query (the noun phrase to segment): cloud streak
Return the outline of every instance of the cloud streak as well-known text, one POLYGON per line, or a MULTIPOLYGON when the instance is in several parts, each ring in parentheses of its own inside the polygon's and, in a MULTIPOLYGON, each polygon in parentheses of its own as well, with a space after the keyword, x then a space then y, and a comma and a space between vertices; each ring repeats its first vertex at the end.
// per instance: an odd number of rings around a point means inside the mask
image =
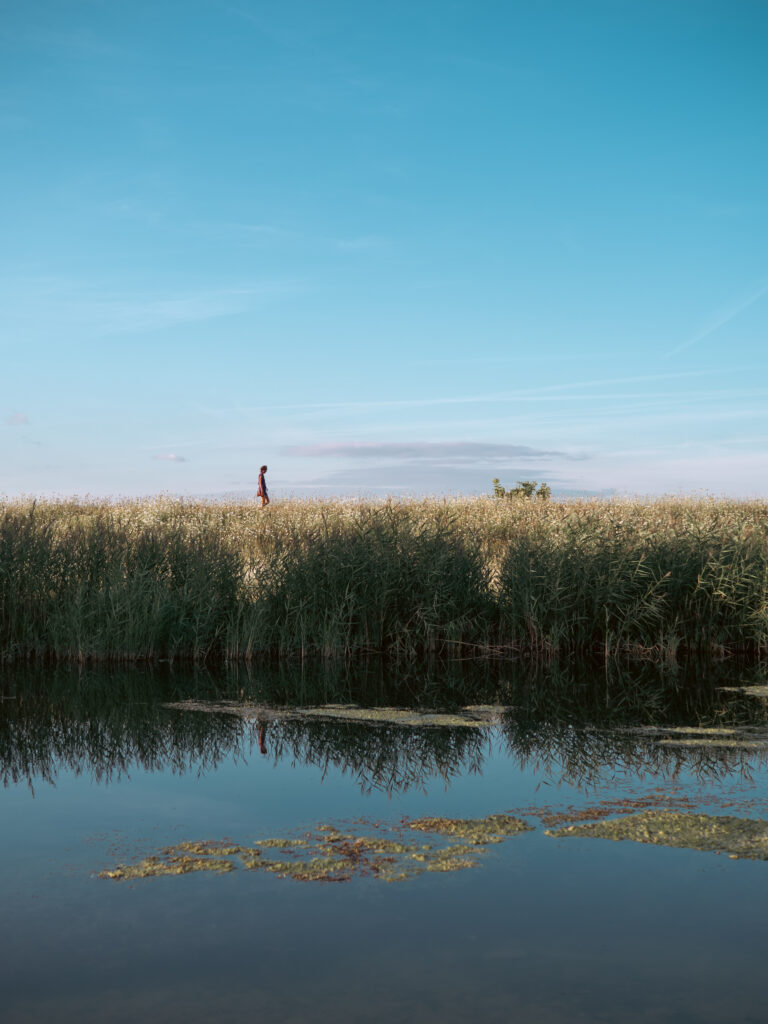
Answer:
POLYGON ((720 314, 701 332, 664 354, 663 358, 668 358, 695 345, 717 331, 722 327, 758 301, 764 295, 768 292, 768 282, 766 282, 754 293, 744 300, 720 314))
POLYGON ((166 454, 157 454, 153 456, 153 460, 158 461, 177 463, 182 463, 187 461, 187 457, 172 453, 166 454))
MULTIPOLYGON (((569 394, 586 388, 613 387, 626 384, 648 383, 716 375, 722 376, 722 369, 709 369, 590 380, 496 393, 446 397, 402 399, 375 399, 354 401, 291 403, 259 406, 259 409, 286 410, 317 410, 391 408, 413 408, 446 405, 481 404, 496 402, 527 401, 558 401, 561 397, 595 399, 602 396, 590 394, 582 396, 569 394)), ((617 397, 614 391, 608 398, 617 397)))
POLYGON ((30 421, 27 415, 22 412, 13 412, 6 420, 7 424, 13 426, 19 426, 28 425, 30 421))
POLYGON ((252 286, 225 288, 164 297, 115 298, 107 301, 95 301, 88 310, 104 332, 112 334, 151 331, 185 323, 197 322, 240 314, 248 311, 255 302, 272 297, 284 291, 283 286, 275 283, 262 283, 252 286))
POLYGON ((371 443, 324 444, 288 446, 282 449, 282 454, 289 457, 336 458, 360 460, 396 460, 406 463, 422 462, 433 463, 464 463, 537 458, 552 456, 567 459, 578 458, 559 451, 540 449, 520 445, 467 442, 369 442, 371 443))
POLYGON ((295 292, 300 286, 294 281, 271 279, 174 292, 163 292, 149 289, 130 292, 94 287, 79 281, 62 278, 9 278, 0 279, 0 289, 5 294, 23 299, 19 319, 27 328, 31 320, 44 324, 52 321, 96 335, 115 335, 150 332, 180 325, 216 319, 246 313, 270 301, 295 292), (34 317, 30 317, 29 309, 35 309, 34 317))
POLYGON ((266 223, 225 222, 203 222, 202 226, 209 231, 222 231, 239 236, 243 239, 262 240, 269 239, 290 244, 305 244, 327 246, 341 251, 354 253, 381 249, 390 245, 390 239, 386 236, 374 233, 346 236, 338 236, 313 233, 298 229, 288 228, 266 223))
MULTIPOLYGON (((492 468, 470 464, 449 466, 420 462, 401 462, 383 466, 368 465, 344 469, 301 482, 302 486, 332 494, 409 494, 413 495, 488 494, 492 493, 492 477, 499 475, 504 484, 513 484, 515 480, 532 478, 543 479, 543 474, 532 470, 530 466, 510 464, 494 472, 492 468)), ((559 473, 546 469, 546 480, 557 488, 575 486, 571 480, 564 480, 559 473)))

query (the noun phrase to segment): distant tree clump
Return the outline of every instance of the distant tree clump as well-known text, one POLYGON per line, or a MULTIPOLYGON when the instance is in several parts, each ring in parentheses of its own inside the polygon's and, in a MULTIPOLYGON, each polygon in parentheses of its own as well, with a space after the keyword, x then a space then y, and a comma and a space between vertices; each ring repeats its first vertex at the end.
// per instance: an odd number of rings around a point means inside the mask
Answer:
POLYGON ((551 489, 549 485, 543 482, 540 484, 536 481, 516 481, 517 486, 507 490, 500 483, 498 477, 492 480, 494 497, 499 498, 535 498, 539 500, 546 501, 551 498, 551 489))

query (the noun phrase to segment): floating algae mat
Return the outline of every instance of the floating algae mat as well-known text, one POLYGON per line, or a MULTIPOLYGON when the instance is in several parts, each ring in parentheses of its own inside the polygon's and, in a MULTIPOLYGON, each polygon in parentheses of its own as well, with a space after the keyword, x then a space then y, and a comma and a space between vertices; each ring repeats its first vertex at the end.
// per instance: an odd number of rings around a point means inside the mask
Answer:
POLYGON ((302 720, 313 719, 336 720, 374 724, 389 724, 407 727, 467 727, 476 728, 498 723, 508 707, 501 705, 471 705, 454 712, 440 712, 427 709, 406 709, 391 707, 363 707, 356 705, 328 704, 315 706, 283 708, 238 701, 188 701, 166 703, 162 706, 170 709, 235 715, 250 720, 302 720))
POLYGON ((652 738, 655 743, 667 747, 717 748, 752 751, 768 751, 768 730, 763 727, 747 726, 727 727, 683 727, 641 726, 626 731, 652 738))
POLYGON ((582 807, 569 806, 565 807, 541 806, 518 809, 517 813, 536 817, 544 825, 550 827, 598 821, 621 813, 625 818, 635 813, 649 809, 662 809, 666 811, 671 809, 692 810, 695 806, 687 796, 676 796, 658 791, 644 796, 603 800, 594 805, 582 807))
POLYGON ((749 739, 737 737, 692 737, 684 738, 665 738, 658 740, 661 745, 671 747, 710 748, 717 748, 733 750, 754 751, 768 751, 768 736, 764 739, 749 739))
MULTIPOLYGON (((226 873, 239 869, 263 871, 297 881, 345 882, 360 876, 391 882, 403 881, 428 872, 450 872, 477 866, 485 848, 534 829, 524 819, 506 813, 473 819, 430 817, 407 820, 372 835, 339 830, 325 824, 303 835, 267 838, 251 845, 211 841, 180 842, 132 864, 121 864, 98 874, 103 879, 128 880, 184 875, 197 872, 226 873), (414 839, 414 832, 422 833, 430 840, 414 839)), ((563 827, 546 829, 545 835, 557 838, 602 838, 727 854, 736 859, 768 860, 768 821, 658 808, 659 798, 647 797, 632 801, 612 801, 585 808, 569 808, 556 812, 551 809, 526 809, 546 824, 563 823, 563 827), (607 811, 644 809, 605 821, 607 811)), ((688 807, 684 798, 669 803, 688 807)))
POLYGON ((409 823, 410 828, 422 831, 460 837, 471 845, 483 845, 501 842, 510 837, 533 829, 520 819, 506 814, 493 814, 481 819, 422 818, 409 823))
POLYGON ((752 685, 748 686, 723 686, 719 688, 722 692, 736 692, 745 694, 753 697, 765 699, 768 698, 768 685, 752 685))
MULTIPOLYGON (((376 834, 359 834, 324 824, 303 835, 265 838, 251 845, 212 840, 180 842, 132 864, 120 864, 99 874, 100 879, 127 880, 183 875, 197 872, 226 873, 239 869, 263 871, 298 881, 348 881, 355 877, 369 877, 388 882, 403 881, 427 872, 449 872, 477 866, 484 849, 534 829, 521 817, 507 813, 495 813, 482 818, 427 817, 404 820, 386 829, 376 823, 376 834), (414 837, 413 833, 423 833, 429 841, 414 837)), ((545 829, 545 835, 557 838, 604 838, 727 854, 734 858, 768 860, 768 820, 694 813, 690 799, 657 792, 633 799, 610 800, 586 807, 529 807, 516 812, 538 818, 543 825, 563 827, 545 829), (609 813, 621 816, 606 820, 609 813)))
POLYGON ((315 717, 360 722, 390 724, 403 726, 462 727, 483 727, 496 721, 504 708, 486 707, 466 707, 455 713, 436 712, 418 709, 408 710, 387 707, 381 708, 366 708, 347 706, 323 706, 310 708, 299 709, 298 714, 302 717, 315 717))
MULTIPOLYGON (((373 725, 390 725, 408 728, 463 728, 481 729, 503 724, 505 715, 516 710, 509 704, 469 705, 450 712, 418 708, 364 707, 354 704, 330 704, 311 706, 281 707, 233 700, 213 701, 188 700, 163 704, 168 709, 233 715, 245 720, 266 723, 273 721, 337 721, 373 725)), ((646 725, 624 729, 628 733, 646 737, 662 747, 716 749, 752 752, 768 752, 768 729, 764 726, 663 726, 646 725)), ((742 691, 759 695, 768 694, 768 687, 734 688, 719 688, 742 691)))
POLYGON ((99 874, 100 879, 133 880, 153 877, 176 876, 199 872, 227 873, 237 869, 260 870, 298 881, 347 881, 355 877, 373 877, 386 882, 402 881, 425 872, 449 872, 476 866, 483 847, 531 830, 523 820, 504 814, 495 814, 483 819, 424 818, 406 821, 386 834, 362 835, 339 831, 327 824, 303 836, 266 839, 249 846, 215 841, 182 842, 132 864, 123 864, 99 874), (427 833, 433 837, 431 842, 415 841, 405 830, 427 833), (281 857, 265 856, 264 850, 279 850, 281 857))
POLYGON ((612 839, 616 841, 625 840, 664 846, 728 854, 735 859, 768 860, 768 821, 760 820, 672 811, 649 810, 638 814, 589 824, 572 825, 546 831, 547 835, 559 838, 584 837, 612 839))

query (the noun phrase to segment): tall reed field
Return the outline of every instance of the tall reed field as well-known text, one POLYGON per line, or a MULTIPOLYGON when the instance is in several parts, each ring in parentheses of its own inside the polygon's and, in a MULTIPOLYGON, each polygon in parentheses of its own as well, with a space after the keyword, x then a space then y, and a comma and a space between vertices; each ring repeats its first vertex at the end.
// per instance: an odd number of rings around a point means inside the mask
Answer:
POLYGON ((368 502, 289 500, 259 511, 254 504, 159 499, 130 501, 6 501, 0 505, 0 658, 87 661, 247 661, 274 656, 347 656, 381 651, 395 656, 504 654, 669 657, 734 653, 757 656, 768 650, 768 502, 706 499, 616 500, 553 502, 494 498, 368 502))

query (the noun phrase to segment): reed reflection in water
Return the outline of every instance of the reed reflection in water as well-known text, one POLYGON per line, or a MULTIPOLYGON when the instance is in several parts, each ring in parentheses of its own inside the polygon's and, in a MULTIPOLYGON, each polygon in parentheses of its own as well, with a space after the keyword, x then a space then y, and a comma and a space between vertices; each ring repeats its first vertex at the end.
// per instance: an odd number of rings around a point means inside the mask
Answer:
POLYGON ((526 666, 505 664, 412 666, 398 673, 379 662, 330 672, 327 667, 285 666, 258 674, 243 670, 215 676, 205 672, 182 675, 134 670, 121 671, 17 670, 5 676, 0 707, 0 777, 4 785, 54 783, 61 770, 87 775, 101 785, 117 781, 134 770, 211 773, 224 761, 247 762, 254 757, 315 766, 323 777, 332 770, 353 776, 362 791, 403 792, 436 780, 447 786, 458 776, 480 772, 493 744, 500 744, 510 764, 534 769, 546 778, 588 788, 611 772, 674 779, 682 770, 706 779, 749 778, 766 760, 765 750, 727 745, 671 746, 659 742, 659 735, 642 728, 656 725, 768 730, 768 705, 749 696, 720 690, 727 683, 765 682, 760 666, 734 674, 725 665, 697 671, 695 685, 683 669, 676 687, 653 666, 598 674, 569 666, 537 673, 526 666), (471 702, 501 703, 507 707, 495 726, 443 728, 305 719, 290 708, 332 701, 377 706, 458 707, 471 702), (163 706, 170 701, 193 698, 204 704, 226 698, 248 707, 281 708, 281 716, 174 710, 163 706))

